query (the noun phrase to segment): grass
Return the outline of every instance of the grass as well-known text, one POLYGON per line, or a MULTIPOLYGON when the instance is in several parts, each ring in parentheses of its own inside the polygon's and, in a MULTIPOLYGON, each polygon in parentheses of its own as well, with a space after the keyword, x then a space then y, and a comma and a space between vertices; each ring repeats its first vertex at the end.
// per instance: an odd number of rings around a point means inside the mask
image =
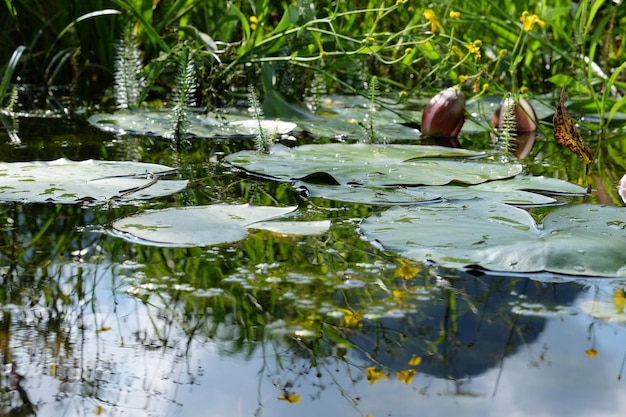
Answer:
MULTIPOLYGON (((135 0, 77 1, 14 0, 1 6, 8 9, 0 19, 3 41, 0 50, 2 85, 0 97, 6 100, 10 83, 39 86, 72 95, 75 101, 87 107, 97 104, 116 105, 112 89, 118 40, 123 37, 125 22, 130 21, 139 44, 148 88, 146 100, 168 101, 176 83, 176 64, 183 44, 189 46, 198 65, 198 85, 205 106, 220 106, 245 97, 245 88, 252 83, 264 93, 277 90, 289 100, 301 101, 311 93, 307 87, 315 81, 316 91, 367 94, 368 81, 375 76, 382 94, 398 98, 429 95, 451 85, 460 84, 468 94, 552 94, 566 84, 570 95, 590 99, 599 114, 611 120, 626 104, 621 95, 626 90, 625 51, 618 28, 626 26, 626 10, 611 1, 581 2, 558 0, 549 6, 532 6, 524 2, 508 0, 479 0, 426 3, 401 0, 394 2, 360 1, 357 6, 343 2, 299 0, 292 2, 273 0, 208 2, 173 0, 155 3, 135 0), (242 93, 232 94, 235 86, 242 93)), ((27 96, 20 101, 26 107, 50 107, 63 102, 27 96)))

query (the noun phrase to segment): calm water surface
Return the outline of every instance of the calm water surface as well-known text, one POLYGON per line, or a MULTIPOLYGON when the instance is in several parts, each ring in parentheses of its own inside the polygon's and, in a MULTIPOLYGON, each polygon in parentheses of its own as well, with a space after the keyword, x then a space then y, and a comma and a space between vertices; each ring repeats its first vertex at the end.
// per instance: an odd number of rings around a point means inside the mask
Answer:
MULTIPOLYGON (((253 147, 252 140, 195 141, 179 156, 159 139, 101 133, 79 122, 25 118, 19 122, 22 145, 9 145, 7 134, 0 132, 0 150, 5 161, 49 160, 63 157, 74 159, 140 160, 179 167, 180 177, 192 180, 188 189, 178 195, 138 203, 83 206, 0 203, 0 222, 3 226, 0 248, 0 353, 5 368, 0 384, 0 415, 79 416, 377 416, 623 416, 626 412, 626 383, 622 379, 626 350, 625 282, 608 279, 574 279, 546 275, 514 276, 443 270, 414 263, 377 249, 358 236, 358 220, 383 208, 306 200, 286 185, 238 177, 218 162, 222 154, 253 147), (153 208, 210 204, 219 202, 276 205, 298 204, 310 219, 332 218, 332 230, 320 236, 285 237, 258 230, 241 242, 205 248, 161 248, 128 242, 111 233, 108 226, 115 219, 153 208)), ((526 161, 532 172, 567 178, 577 160, 559 160, 562 166, 550 168, 543 155, 557 153, 551 144, 539 141, 526 161)), ((606 182, 614 181, 625 167, 613 161, 606 182)), ((597 191, 589 201, 606 202, 607 196, 597 191)))

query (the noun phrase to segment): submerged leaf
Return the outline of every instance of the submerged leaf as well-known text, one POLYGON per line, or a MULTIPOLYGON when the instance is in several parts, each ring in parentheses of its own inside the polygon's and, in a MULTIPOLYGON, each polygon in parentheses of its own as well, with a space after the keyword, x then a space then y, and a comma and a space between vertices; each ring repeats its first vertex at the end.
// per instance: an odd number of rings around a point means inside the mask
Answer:
POLYGON ((393 208, 364 220, 361 224, 361 231, 369 240, 379 242, 385 249, 397 252, 410 259, 418 261, 431 260, 448 267, 463 267, 475 265, 494 271, 522 273, 543 271, 570 275, 626 277, 626 254, 622 248, 626 237, 626 212, 619 208, 586 204, 556 209, 544 217, 542 227, 538 227, 528 212, 503 204, 480 200, 474 200, 451 204, 435 204, 405 208, 393 208))
POLYGON ((54 161, 42 162, 24 162, 0 163, 0 200, 9 201, 33 202, 76 203, 87 201, 94 201, 146 199, 172 194, 183 190, 187 185, 187 181, 161 179, 161 175, 174 172, 173 168, 161 165, 135 162, 102 161, 90 160, 77 162, 66 159, 59 159, 54 161))

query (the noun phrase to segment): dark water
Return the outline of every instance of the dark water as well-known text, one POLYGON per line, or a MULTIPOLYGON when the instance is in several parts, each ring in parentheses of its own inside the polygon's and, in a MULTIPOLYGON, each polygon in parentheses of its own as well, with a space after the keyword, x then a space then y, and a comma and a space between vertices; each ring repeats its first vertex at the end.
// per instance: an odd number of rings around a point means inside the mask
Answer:
MULTIPOLYGON (((79 120, 22 118, 19 122, 20 145, 10 144, 8 135, 0 131, 0 152, 4 161, 52 160, 58 158, 151 161, 179 168, 179 177, 190 180, 190 187, 175 195, 143 202, 88 205, 0 203, 0 313, 0 354, 5 367, 0 384, 0 415, 76 416, 93 415, 116 416, 436 416, 623 416, 626 410, 622 376, 626 351, 625 283, 616 279, 577 279, 547 275, 503 276, 475 271, 449 271, 414 263, 377 249, 362 239, 357 230, 359 220, 378 211, 380 207, 305 199, 289 186, 237 176, 219 162, 224 154, 254 147, 252 140, 194 140, 178 156, 163 139, 98 132, 79 120), (149 209, 210 204, 218 202, 300 206, 311 219, 332 219, 331 231, 319 236, 286 237, 259 230, 240 242, 203 248, 163 248, 130 243, 110 233, 108 225, 116 219, 149 209)), ((621 159, 624 137, 606 139, 590 202, 616 204, 614 184, 626 169, 621 159)), ((530 173, 577 180, 579 163, 546 140, 539 140, 525 161, 530 173)), ((489 146, 483 136, 461 138, 469 148, 489 146)))

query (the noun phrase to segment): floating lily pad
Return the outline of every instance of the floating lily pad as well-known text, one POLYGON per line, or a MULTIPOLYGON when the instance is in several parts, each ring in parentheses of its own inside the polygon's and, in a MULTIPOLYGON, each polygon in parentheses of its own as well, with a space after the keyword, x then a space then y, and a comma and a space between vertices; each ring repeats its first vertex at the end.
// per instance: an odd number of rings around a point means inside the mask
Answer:
POLYGON ((242 151, 226 156, 225 161, 252 174, 284 181, 297 180, 335 184, 353 184, 373 186, 406 185, 443 185, 453 182, 469 184, 476 184, 491 180, 513 177, 522 171, 521 165, 482 162, 467 159, 468 156, 477 156, 481 154, 471 151, 434 146, 396 145, 360 144, 335 144, 307 145, 291 148, 279 144, 272 146, 269 153, 261 153, 254 151, 242 151))
POLYGON ((393 208, 364 220, 361 224, 361 230, 365 237, 382 245, 385 249, 397 252, 410 259, 420 261, 429 259, 448 267, 462 267, 477 265, 490 270, 504 272, 538 272, 543 271, 570 275, 620 277, 626 276, 626 253, 623 248, 626 237, 626 211, 620 208, 585 204, 555 209, 544 218, 542 225, 538 226, 527 211, 504 204, 481 200, 472 200, 464 202, 393 208))
POLYGON ((586 195, 586 189, 561 180, 544 177, 534 177, 518 176, 511 179, 495 181, 469 186, 454 185, 419 187, 381 187, 332 185, 297 182, 293 185, 305 192, 307 196, 338 201, 377 205, 405 205, 437 200, 444 198, 448 200, 461 200, 477 198, 520 206, 537 206, 554 204, 557 200, 542 194, 561 195, 586 195), (532 190, 537 192, 525 191, 532 190))
MULTIPOLYGON (((87 120, 93 125, 103 130, 119 133, 137 134, 153 136, 169 137, 173 124, 171 111, 163 110, 136 110, 132 111, 124 110, 109 114, 102 113, 93 115, 87 120)), ((258 131, 258 121, 247 119, 240 116, 225 116, 220 119, 196 112, 190 112, 188 134, 199 137, 213 137, 217 138, 249 136, 256 135, 258 131)), ((296 125, 292 123, 275 120, 262 120, 261 127, 269 133, 285 134, 295 129, 296 125)))
POLYGON ((151 245, 185 247, 214 245, 242 240, 248 235, 248 229, 260 229, 286 235, 306 235, 323 233, 329 229, 330 221, 299 222, 289 221, 277 221, 271 220, 295 211, 296 207, 280 207, 216 204, 216 205, 175 208, 151 211, 118 220, 112 224, 113 231, 118 235, 130 241, 151 245))
POLYGON ((75 203, 90 201, 107 201, 111 199, 127 200, 155 198, 179 192, 187 186, 188 181, 166 179, 164 174, 173 173, 174 169, 166 166, 146 163, 86 160, 78 162, 65 159, 59 159, 54 161, 42 162, 24 162, 0 163, 0 201, 75 203))

